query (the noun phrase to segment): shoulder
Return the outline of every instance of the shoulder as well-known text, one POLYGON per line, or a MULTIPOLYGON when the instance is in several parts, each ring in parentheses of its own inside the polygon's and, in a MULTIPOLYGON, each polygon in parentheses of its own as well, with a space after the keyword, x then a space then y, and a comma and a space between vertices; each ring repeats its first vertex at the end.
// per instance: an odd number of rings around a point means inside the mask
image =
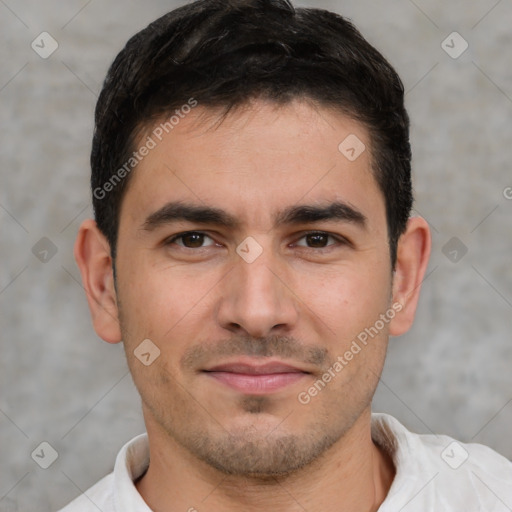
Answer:
POLYGON ((512 504, 512 462, 488 447, 480 444, 460 442, 446 435, 424 435, 410 432, 393 417, 383 414, 373 414, 372 419, 372 436, 375 442, 380 445, 392 456, 397 472, 395 479, 391 488, 389 498, 393 499, 392 493, 405 500, 414 498, 410 505, 412 511, 414 502, 436 507, 444 507, 444 510, 511 510, 512 504))
POLYGON ((113 472, 105 477, 58 512, 90 512, 109 512, 134 510, 151 512, 137 491, 134 481, 144 473, 149 464, 149 448, 147 434, 142 434, 130 440, 122 447, 117 456, 113 472))
POLYGON ((92 487, 78 497, 66 506, 57 512, 98 512, 99 509, 103 512, 112 512, 115 510, 114 505, 114 479, 113 472, 99 481, 92 487))
POLYGON ((453 493, 453 485, 459 486, 460 494, 473 498, 483 506, 487 506, 497 498, 512 507, 512 462, 487 446, 475 443, 464 443, 444 435, 419 435, 418 440, 423 446, 432 466, 439 469, 438 476, 439 480, 437 484, 438 488, 453 493))

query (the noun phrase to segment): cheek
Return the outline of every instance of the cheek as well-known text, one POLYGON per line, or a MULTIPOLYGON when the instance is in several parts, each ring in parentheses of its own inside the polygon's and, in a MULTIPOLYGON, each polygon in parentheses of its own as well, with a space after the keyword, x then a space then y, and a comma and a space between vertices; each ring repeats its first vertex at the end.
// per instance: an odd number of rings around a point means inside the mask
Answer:
POLYGON ((375 265, 358 268, 351 266, 341 267, 327 271, 312 272, 298 280, 297 296, 302 300, 304 307, 304 314, 309 315, 313 312, 337 338, 351 338, 366 327, 373 324, 389 306, 389 299, 391 291, 391 279, 387 270, 381 266, 375 265))
POLYGON ((119 281, 125 284, 119 291, 122 307, 122 322, 128 336, 131 340, 149 338, 154 340, 158 344, 167 343, 169 339, 173 338, 173 346, 177 346, 184 337, 184 331, 189 330, 194 325, 200 325, 204 320, 200 321, 199 316, 204 315, 205 307, 209 306, 210 296, 214 294, 215 285, 219 280, 217 273, 205 270, 193 272, 183 266, 176 265, 172 268, 163 266, 155 267, 142 264, 138 265, 134 264, 130 269, 124 269, 124 274, 120 274, 119 281))

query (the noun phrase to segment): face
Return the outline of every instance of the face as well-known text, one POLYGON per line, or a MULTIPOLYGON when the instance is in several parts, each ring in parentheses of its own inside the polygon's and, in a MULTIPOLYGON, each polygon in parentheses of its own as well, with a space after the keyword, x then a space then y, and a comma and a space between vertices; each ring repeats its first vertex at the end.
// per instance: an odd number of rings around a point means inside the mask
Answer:
POLYGON ((142 398, 148 430, 160 431, 195 457, 224 472, 241 475, 285 474, 313 461, 344 436, 369 407, 384 363, 387 339, 394 320, 392 281, 384 199, 372 175, 367 132, 356 122, 332 112, 297 101, 281 108, 262 102, 229 114, 220 125, 215 114, 197 107, 152 149, 136 168, 122 203, 116 264, 119 317, 129 365, 142 398), (368 149, 352 162, 337 148, 351 133, 363 141, 368 149), (148 363, 160 351, 154 362, 145 366, 133 353, 143 340, 150 339, 148 363))

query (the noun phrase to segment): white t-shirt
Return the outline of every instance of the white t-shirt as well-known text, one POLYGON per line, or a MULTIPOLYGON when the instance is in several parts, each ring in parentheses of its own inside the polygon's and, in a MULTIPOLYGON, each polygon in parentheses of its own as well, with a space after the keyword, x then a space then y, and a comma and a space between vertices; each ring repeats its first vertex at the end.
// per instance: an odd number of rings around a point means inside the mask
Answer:
MULTIPOLYGON (((394 418, 386 414, 372 413, 372 439, 391 455, 396 468, 396 475, 386 498, 378 512, 512 512, 512 462, 487 447, 477 444, 462 444, 445 435, 419 435, 410 432, 394 418)), ((133 439, 122 448, 117 457, 113 473, 108 475, 59 512, 152 512, 134 486, 133 481, 143 474, 149 463, 149 451, 147 435, 143 434, 133 439)))

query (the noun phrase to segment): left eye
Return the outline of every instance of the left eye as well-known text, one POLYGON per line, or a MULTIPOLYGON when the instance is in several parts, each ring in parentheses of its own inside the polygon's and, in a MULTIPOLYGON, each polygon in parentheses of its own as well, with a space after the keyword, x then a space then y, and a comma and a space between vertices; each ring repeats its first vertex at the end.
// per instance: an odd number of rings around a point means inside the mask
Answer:
POLYGON ((176 236, 170 239, 167 243, 174 243, 179 246, 192 249, 205 247, 210 246, 215 244, 214 240, 206 234, 199 232, 188 232, 176 236))
POLYGON ((304 247, 315 248, 324 248, 333 244, 339 241, 333 236, 323 232, 315 232, 313 233, 309 233, 303 236, 296 245, 304 247))

